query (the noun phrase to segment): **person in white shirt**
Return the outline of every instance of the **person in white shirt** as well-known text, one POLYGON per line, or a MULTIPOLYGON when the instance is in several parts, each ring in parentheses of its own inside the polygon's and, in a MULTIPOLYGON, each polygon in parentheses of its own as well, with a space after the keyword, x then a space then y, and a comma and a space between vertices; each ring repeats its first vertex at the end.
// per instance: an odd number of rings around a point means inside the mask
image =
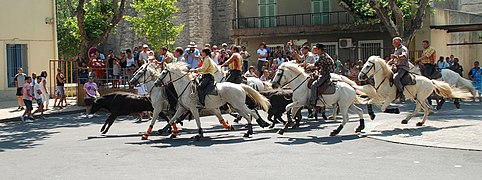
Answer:
POLYGON ((145 62, 144 63, 148 61, 149 56, 149 52, 150 50, 148 46, 149 45, 144 44, 143 46, 143 50, 139 53, 139 59, 137 60, 141 61, 145 62))
POLYGON ((44 110, 43 107, 42 92, 42 88, 41 84, 42 82, 42 78, 36 78, 36 81, 34 85, 34 95, 38 105, 38 109, 33 112, 32 115, 38 112, 42 113, 41 114, 41 118, 44 119, 46 118, 43 115, 44 110))
MULTIPOLYGON (((137 86, 133 88, 137 90, 137 94, 139 95, 148 96, 148 91, 146 85, 143 83, 141 83, 137 86)), ((149 117, 150 119, 151 115, 149 112, 141 112, 140 114, 139 112, 139 117, 138 121, 140 121, 144 119, 144 115, 147 115, 148 119, 149 117)))
POLYGON ((269 56, 268 51, 266 48, 266 44, 267 43, 263 42, 261 43, 260 43, 258 51, 257 49, 258 61, 257 67, 258 71, 258 74, 259 76, 262 75, 263 71, 264 62, 267 61, 267 57, 269 56))
POLYGON ((185 62, 184 55, 183 57, 184 49, 181 47, 177 47, 174 52, 174 62, 185 62))

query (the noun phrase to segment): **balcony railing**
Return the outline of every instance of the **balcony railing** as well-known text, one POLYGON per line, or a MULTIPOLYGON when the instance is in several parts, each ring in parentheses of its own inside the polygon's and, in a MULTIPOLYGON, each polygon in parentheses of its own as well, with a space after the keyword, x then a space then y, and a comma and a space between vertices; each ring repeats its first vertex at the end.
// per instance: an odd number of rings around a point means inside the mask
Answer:
POLYGON ((333 11, 335 12, 312 13, 299 14, 281 15, 274 16, 256 17, 246 17, 234 19, 232 20, 233 29, 258 28, 280 27, 287 26, 304 26, 321 25, 344 24, 349 24, 354 22, 354 18, 346 11, 333 11))

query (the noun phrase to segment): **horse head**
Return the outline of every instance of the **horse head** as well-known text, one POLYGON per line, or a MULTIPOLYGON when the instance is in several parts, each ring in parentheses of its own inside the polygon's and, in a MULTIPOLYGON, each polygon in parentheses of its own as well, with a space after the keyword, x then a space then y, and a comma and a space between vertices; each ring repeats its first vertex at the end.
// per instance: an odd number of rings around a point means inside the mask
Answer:
POLYGON ((149 76, 148 71, 148 66, 150 66, 150 63, 144 63, 143 65, 134 72, 133 77, 129 80, 129 84, 136 86, 137 85, 140 83, 145 83, 146 77, 149 76))
POLYGON ((184 72, 187 71, 187 64, 183 62, 176 62, 178 63, 174 63, 166 64, 166 66, 161 72, 155 83, 156 86, 163 86, 170 83, 174 82, 180 79, 180 77, 182 77, 188 75, 189 73, 184 72))
POLYGON ((366 81, 369 77, 373 75, 375 71, 376 59, 381 57, 377 56, 372 56, 370 57, 369 57, 365 64, 364 64, 362 69, 361 69, 359 73, 358 78, 361 81, 366 81))
POLYGON ((271 82, 273 88, 278 88, 283 86, 293 81, 297 78, 302 75, 306 77, 307 76, 303 69, 304 68, 299 67, 296 63, 290 62, 286 62, 279 66, 279 67, 276 73, 271 82), (290 80, 288 82, 288 79, 292 79, 290 80))

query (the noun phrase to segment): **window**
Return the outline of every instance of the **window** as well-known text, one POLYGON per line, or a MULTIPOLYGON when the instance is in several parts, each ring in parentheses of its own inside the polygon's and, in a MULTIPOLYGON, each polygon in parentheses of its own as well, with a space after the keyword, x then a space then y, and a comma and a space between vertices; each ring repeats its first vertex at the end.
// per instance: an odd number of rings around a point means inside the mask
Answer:
POLYGON ((366 41, 358 41, 358 57, 364 61, 366 61, 369 57, 374 55, 383 57, 382 56, 383 54, 383 40, 370 40, 366 41))
POLYGON ((16 74, 17 74, 17 68, 22 67, 25 74, 27 74, 28 70, 27 67, 27 45, 25 44, 8 44, 6 45, 7 65, 7 75, 8 87, 15 87, 14 79, 16 74))
POLYGON ((276 0, 259 0, 259 5, 258 3, 259 9, 259 14, 260 20, 259 18, 260 27, 264 28, 267 27, 275 27, 276 25, 276 0))
POLYGON ((312 0, 312 23, 313 25, 328 24, 330 23, 330 0, 312 0))
POLYGON ((324 46, 324 52, 327 52, 332 58, 334 54, 335 55, 338 55, 338 42, 320 42, 316 43, 312 43, 312 47, 316 45, 317 44, 323 44, 324 46))

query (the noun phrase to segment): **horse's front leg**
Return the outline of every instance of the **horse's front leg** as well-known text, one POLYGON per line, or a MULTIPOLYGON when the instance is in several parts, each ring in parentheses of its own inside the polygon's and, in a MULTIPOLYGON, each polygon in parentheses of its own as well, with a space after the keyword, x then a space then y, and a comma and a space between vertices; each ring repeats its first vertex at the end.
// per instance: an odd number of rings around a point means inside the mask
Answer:
MULTIPOLYGON (((158 109, 154 109, 153 114, 153 116, 150 124, 147 131, 143 134, 141 139, 144 140, 148 140, 148 138, 152 132, 152 130, 159 116, 160 110, 158 109)), ((167 118, 166 120, 168 120, 167 118)))
POLYGON ((185 108, 181 107, 179 107, 179 108, 176 112, 174 116, 170 119, 169 120, 165 127, 163 129, 159 130, 159 132, 161 135, 165 132, 169 131, 168 130, 171 126, 171 125, 175 123, 175 121, 187 111, 185 108))
POLYGON ((285 107, 286 111, 290 111, 291 113, 291 115, 287 115, 287 123, 285 124, 283 128, 278 131, 278 134, 283 135, 286 130, 291 126, 293 125, 292 117, 290 116, 295 115, 296 115, 297 111, 299 107, 303 107, 305 105, 299 102, 294 102, 289 104, 285 107))

